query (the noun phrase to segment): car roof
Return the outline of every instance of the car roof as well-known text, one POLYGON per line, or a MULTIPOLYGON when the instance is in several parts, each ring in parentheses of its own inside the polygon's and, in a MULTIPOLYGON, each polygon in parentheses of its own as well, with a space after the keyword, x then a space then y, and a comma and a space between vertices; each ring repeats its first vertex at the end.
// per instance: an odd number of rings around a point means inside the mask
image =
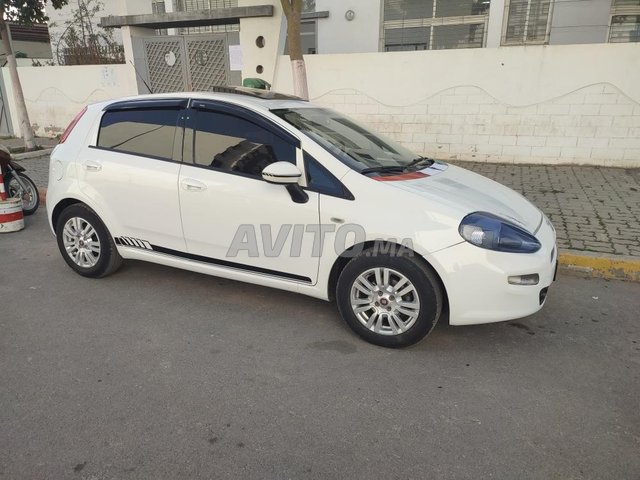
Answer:
POLYGON ((280 93, 272 91, 246 88, 242 87, 214 87, 214 91, 210 92, 182 92, 139 95, 115 99, 97 104, 94 106, 105 108, 115 103, 122 104, 144 101, 179 99, 212 100, 222 101, 259 110, 271 110, 285 108, 298 108, 313 107, 314 105, 295 96, 280 93))

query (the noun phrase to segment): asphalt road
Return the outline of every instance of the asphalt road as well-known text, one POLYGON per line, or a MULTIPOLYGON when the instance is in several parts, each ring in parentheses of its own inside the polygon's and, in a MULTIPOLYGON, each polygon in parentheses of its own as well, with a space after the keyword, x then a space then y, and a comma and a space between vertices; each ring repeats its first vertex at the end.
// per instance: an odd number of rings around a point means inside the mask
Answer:
POLYGON ((73 273, 61 259, 42 210, 27 221, 27 230, 0 236, 0 479, 177 479, 190 478, 507 479, 640 479, 640 285, 562 276, 552 289, 545 309, 537 315, 514 322, 471 327, 438 326, 427 340, 412 348, 396 352, 361 342, 339 319, 333 305, 302 296, 138 262, 128 262, 116 275, 100 280, 87 280, 73 273))

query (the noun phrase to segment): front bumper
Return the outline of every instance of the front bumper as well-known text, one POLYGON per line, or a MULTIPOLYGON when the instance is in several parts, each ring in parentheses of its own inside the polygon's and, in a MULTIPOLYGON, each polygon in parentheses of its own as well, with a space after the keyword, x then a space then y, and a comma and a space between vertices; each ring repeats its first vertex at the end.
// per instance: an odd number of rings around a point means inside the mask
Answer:
POLYGON ((520 254, 497 252, 479 248, 467 242, 460 243, 431 255, 430 260, 439 272, 446 289, 449 301, 450 325, 464 325, 488 323, 510 320, 527 316, 539 311, 544 304, 548 288, 554 280, 557 260, 557 252, 555 230, 544 220, 536 235, 542 246, 540 250, 533 254, 520 254), (539 274, 539 281, 537 285, 513 285, 508 283, 508 276, 539 274))

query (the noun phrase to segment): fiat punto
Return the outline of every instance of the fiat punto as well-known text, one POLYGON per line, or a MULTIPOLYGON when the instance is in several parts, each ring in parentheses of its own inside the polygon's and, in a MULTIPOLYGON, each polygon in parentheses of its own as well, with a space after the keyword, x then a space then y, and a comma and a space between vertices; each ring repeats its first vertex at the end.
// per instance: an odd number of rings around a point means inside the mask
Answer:
POLYGON ((532 314, 542 308, 558 262, 554 227, 542 212, 519 194, 495 182, 461 168, 417 154, 334 111, 277 93, 236 88, 214 93, 185 93, 132 97, 89 105, 75 118, 52 153, 47 202, 48 217, 64 261, 79 274, 97 278, 113 273, 124 259, 143 260, 245 282, 292 291, 335 302, 341 316, 356 333, 369 342, 388 347, 403 347, 421 340, 444 315, 453 326, 505 321, 532 314))

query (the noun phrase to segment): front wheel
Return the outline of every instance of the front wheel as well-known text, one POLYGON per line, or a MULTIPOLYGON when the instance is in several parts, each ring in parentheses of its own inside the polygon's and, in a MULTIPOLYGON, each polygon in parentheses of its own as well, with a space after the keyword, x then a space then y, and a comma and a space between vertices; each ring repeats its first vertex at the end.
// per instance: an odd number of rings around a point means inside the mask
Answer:
POLYGON ((29 177, 22 173, 15 172, 11 177, 8 182, 7 192, 9 197, 16 197, 22 199, 22 206, 24 215, 31 215, 38 209, 39 203, 39 197, 38 190, 34 182, 29 177), (17 180, 14 175, 18 176, 20 181, 17 180))
POLYGON ((411 256, 397 256, 385 254, 373 254, 371 250, 354 258, 346 265, 338 280, 336 291, 336 297, 338 308, 342 317, 355 332, 368 342, 385 347, 405 347, 416 343, 426 336, 436 324, 442 311, 443 299, 443 292, 437 277, 431 269, 418 259, 411 256))

